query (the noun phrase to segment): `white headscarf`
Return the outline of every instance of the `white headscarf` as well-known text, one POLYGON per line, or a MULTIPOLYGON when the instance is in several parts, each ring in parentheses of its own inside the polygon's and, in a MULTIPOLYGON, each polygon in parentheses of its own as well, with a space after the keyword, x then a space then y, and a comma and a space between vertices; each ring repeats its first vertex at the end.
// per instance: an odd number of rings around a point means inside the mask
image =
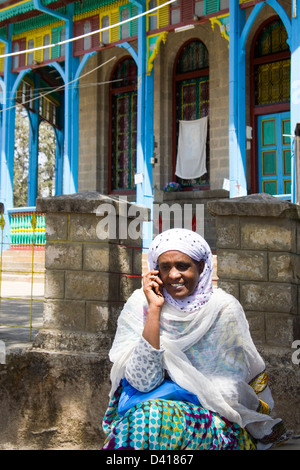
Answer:
POLYGON ((193 293, 189 296, 182 300, 178 300, 171 297, 164 288, 163 292, 165 301, 184 312, 192 312, 198 309, 208 301, 211 295, 213 289, 212 285, 213 265, 213 260, 210 248, 206 241, 198 233, 185 229, 175 228, 163 232, 155 237, 150 246, 148 254, 148 264, 149 270, 157 269, 158 259, 160 255, 168 251, 179 251, 187 255, 195 261, 204 261, 204 269, 200 276, 196 287, 193 293))

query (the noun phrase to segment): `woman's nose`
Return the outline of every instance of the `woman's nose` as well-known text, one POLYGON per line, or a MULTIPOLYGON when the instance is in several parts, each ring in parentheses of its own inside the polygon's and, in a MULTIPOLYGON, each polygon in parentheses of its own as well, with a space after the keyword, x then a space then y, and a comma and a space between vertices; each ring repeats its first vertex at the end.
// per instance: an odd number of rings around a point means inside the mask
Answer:
POLYGON ((174 267, 170 269, 169 273, 169 277, 173 279, 177 279, 180 278, 181 274, 180 273, 176 268, 177 267, 174 267))

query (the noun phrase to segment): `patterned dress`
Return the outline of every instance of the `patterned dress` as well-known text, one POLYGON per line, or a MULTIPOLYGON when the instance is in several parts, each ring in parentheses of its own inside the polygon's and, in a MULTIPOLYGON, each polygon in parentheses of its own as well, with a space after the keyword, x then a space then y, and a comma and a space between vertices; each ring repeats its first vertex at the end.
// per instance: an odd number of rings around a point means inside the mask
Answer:
POLYGON ((245 430, 221 417, 217 413, 211 412, 199 406, 189 403, 178 401, 172 401, 160 399, 150 400, 137 404, 122 416, 118 414, 118 402, 123 389, 120 385, 111 401, 103 420, 103 428, 107 436, 102 450, 256 450, 256 443, 245 430))
MULTIPOLYGON (((198 405, 184 401, 160 399, 151 399, 151 391, 149 399, 136 404, 124 413, 118 412, 119 401, 124 387, 120 385, 113 397, 104 418, 103 429, 107 436, 103 449, 110 450, 114 449, 123 450, 219 450, 253 450, 257 448, 255 442, 245 430, 214 413, 198 405)), ((147 341, 141 338, 128 362, 126 370, 126 376, 132 385, 145 392, 158 386, 164 378, 161 359, 163 351, 154 349, 147 341)))

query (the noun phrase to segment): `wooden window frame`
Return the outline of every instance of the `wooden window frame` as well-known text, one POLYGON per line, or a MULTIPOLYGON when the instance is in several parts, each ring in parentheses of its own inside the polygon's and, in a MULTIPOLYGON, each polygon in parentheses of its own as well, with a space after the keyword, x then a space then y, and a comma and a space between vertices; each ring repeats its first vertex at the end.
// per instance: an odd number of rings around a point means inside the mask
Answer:
MULTIPOLYGON (((73 46, 73 56, 80 56, 99 48, 100 38, 99 33, 94 33, 96 34, 91 35, 91 47, 88 49, 84 49, 84 37, 74 41, 73 46)), ((91 31, 96 31, 101 28, 99 28, 100 20, 99 15, 93 15, 95 16, 88 17, 75 22, 74 23, 74 28, 73 37, 80 36, 84 34, 84 25, 88 20, 91 24, 91 31)))
MULTIPOLYGON (((177 147, 176 124, 176 89, 178 82, 185 80, 189 80, 194 78, 209 77, 209 66, 198 70, 189 72, 181 73, 177 73, 176 69, 178 61, 184 47, 191 43, 195 41, 199 41, 206 47, 204 43, 198 38, 192 38, 181 46, 178 52, 177 52, 173 67, 173 97, 172 101, 173 105, 172 118, 173 123, 172 130, 172 177, 175 182, 177 178, 175 174, 176 169, 177 147)), ((209 184, 204 185, 197 187, 201 190, 210 190, 210 181, 209 184)), ((193 191, 196 186, 192 186, 183 188, 184 191, 193 191)))
MULTIPOLYGON (((14 72, 26 67, 26 55, 27 54, 23 53, 22 54, 12 57, 11 70, 14 71, 14 72), (16 67, 14 59, 17 60, 18 58, 18 63, 16 67)), ((25 37, 20 39, 12 41, 12 49, 14 52, 14 45, 18 43, 19 48, 19 52, 23 50, 26 50, 26 39, 25 37)))
MULTIPOLYGON (((136 194, 136 189, 113 189, 111 180, 112 176, 112 163, 113 159, 112 150, 112 139, 113 131, 112 126, 113 108, 112 103, 114 95, 120 94, 128 92, 132 92, 137 91, 137 83, 134 85, 130 85, 122 87, 117 88, 113 88, 113 84, 110 84, 109 97, 109 128, 108 132, 109 140, 109 156, 108 160, 109 164, 108 169, 108 193, 111 194, 128 195, 132 195, 136 194)), ((120 64, 126 60, 131 59, 133 60, 131 56, 125 56, 116 64, 112 72, 111 77, 112 81, 116 71, 120 64)))
POLYGON ((255 84, 254 71, 255 65, 264 63, 273 62, 276 60, 282 60, 291 57, 290 51, 280 52, 257 58, 254 57, 255 47, 256 42, 264 27, 276 20, 281 20, 281 18, 276 15, 269 18, 262 23, 257 30, 253 38, 250 51, 250 95, 249 93, 250 100, 250 120, 253 133, 252 131, 251 160, 251 191, 256 194, 259 190, 258 173, 258 147, 257 124, 257 118, 261 115, 290 111, 290 102, 286 102, 275 104, 255 105, 255 84))

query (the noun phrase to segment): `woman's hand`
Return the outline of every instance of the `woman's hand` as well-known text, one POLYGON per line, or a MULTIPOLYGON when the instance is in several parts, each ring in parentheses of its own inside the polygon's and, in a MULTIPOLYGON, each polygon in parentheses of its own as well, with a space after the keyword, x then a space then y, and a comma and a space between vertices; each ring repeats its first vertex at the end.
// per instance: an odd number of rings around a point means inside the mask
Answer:
POLYGON ((164 303, 164 297, 162 291, 163 283, 159 276, 159 270, 152 270, 143 276, 143 290, 146 296, 148 303, 149 307, 155 307, 160 309, 164 303))
POLYGON ((143 277, 143 290, 148 302, 148 306, 147 315, 144 327, 143 333, 143 337, 156 349, 160 349, 160 315, 161 309, 164 303, 164 297, 162 291, 163 283, 159 276, 159 270, 152 270, 143 277))

